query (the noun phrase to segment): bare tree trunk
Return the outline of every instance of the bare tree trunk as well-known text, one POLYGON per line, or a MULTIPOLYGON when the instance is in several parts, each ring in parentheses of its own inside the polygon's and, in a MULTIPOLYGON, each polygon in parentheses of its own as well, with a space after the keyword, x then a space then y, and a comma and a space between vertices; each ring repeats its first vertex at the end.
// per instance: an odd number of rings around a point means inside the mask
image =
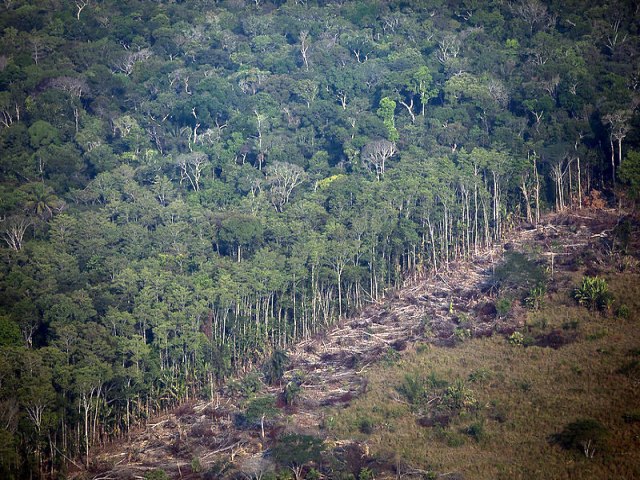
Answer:
POLYGON ((521 179, 521 191, 522 191, 525 203, 526 214, 526 218, 528 223, 532 223, 533 219, 531 206, 530 202, 528 189, 526 185, 526 180, 524 176, 521 179))
POLYGON ((540 190, 540 186, 539 175, 537 169, 537 165, 535 152, 534 151, 533 162, 533 166, 535 178, 535 212, 536 212, 535 216, 536 224, 540 223, 540 202, 539 198, 540 190))
POLYGON ((620 167, 622 163, 622 142, 623 138, 622 136, 618 136, 617 138, 618 148, 618 167, 620 167))
POLYGON ((568 170, 568 193, 569 199, 568 197, 569 206, 571 207, 573 206, 572 195, 572 187, 573 189, 572 181, 572 177, 570 164, 569 163, 568 170))
POLYGON ((615 154, 613 138, 614 137, 610 136, 611 159, 612 173, 612 180, 614 185, 615 185, 616 179, 616 171, 615 158, 615 154))
POLYGON ((431 242, 432 256, 433 267, 434 273, 438 273, 437 262, 436 247, 434 235, 434 229, 429 218, 427 218, 427 223, 429 230, 429 234, 431 242))
POLYGON ((409 104, 401 100, 400 103, 402 105, 406 108, 410 115, 412 120, 412 123, 415 123, 415 119, 416 119, 413 109, 414 103, 412 98, 409 104))
POLYGON ((581 158, 577 157, 577 179, 578 199, 578 203, 579 209, 582 209, 582 197, 581 178, 580 159, 581 158))

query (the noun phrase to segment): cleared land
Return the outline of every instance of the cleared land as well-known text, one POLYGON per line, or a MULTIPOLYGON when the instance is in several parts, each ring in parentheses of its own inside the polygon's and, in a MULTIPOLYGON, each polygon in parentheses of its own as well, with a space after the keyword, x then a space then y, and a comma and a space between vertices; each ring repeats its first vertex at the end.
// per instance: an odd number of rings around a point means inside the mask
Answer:
POLYGON ((638 329, 640 306, 640 278, 638 266, 637 224, 630 218, 622 219, 613 212, 583 212, 547 218, 541 227, 516 231, 503 246, 467 261, 450 265, 449 271, 434 275, 395 293, 381 305, 373 305, 323 336, 297 346, 289 355, 291 364, 280 387, 264 387, 251 374, 218 394, 216 401, 192 403, 155 420, 125 444, 112 445, 96 458, 97 478, 123 478, 161 468, 177 479, 241 475, 258 477, 275 468, 271 450, 286 433, 311 434, 324 439, 325 458, 298 471, 304 476, 312 465, 330 478, 364 478, 373 471, 377 478, 417 477, 468 478, 640 478, 640 333, 638 329), (578 305, 571 293, 586 275, 604 277, 615 300, 604 312, 578 305), (247 422, 247 411, 256 398, 274 397, 264 418, 247 422), (283 391, 292 380, 301 387, 292 405, 285 405, 283 391))

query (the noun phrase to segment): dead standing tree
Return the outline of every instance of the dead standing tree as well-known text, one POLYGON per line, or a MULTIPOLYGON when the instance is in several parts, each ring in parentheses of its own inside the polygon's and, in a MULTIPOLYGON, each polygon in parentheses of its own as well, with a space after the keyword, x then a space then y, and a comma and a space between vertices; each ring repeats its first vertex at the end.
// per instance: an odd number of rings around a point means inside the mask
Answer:
POLYGON ((619 167, 622 162, 622 142, 626 137, 630 129, 630 120, 633 112, 629 110, 620 110, 613 113, 605 115, 604 120, 610 128, 610 140, 611 156, 612 178, 615 183, 616 177, 616 155, 614 143, 615 142, 618 148, 617 157, 617 163, 619 167))
POLYGON ((27 230, 34 223, 32 218, 26 216, 14 215, 0 220, 0 235, 9 248, 15 251, 21 251, 23 244, 23 240, 27 230))
POLYGON ((308 52, 310 45, 310 41, 308 31, 300 31, 300 51, 305 68, 307 72, 309 69, 308 56, 308 52))
POLYGON ((397 153, 396 146, 392 141, 384 139, 380 139, 368 143, 362 148, 361 157, 363 163, 370 171, 374 170, 378 181, 384 176, 387 161, 397 153))
POLYGON ((294 188, 306 180, 307 176, 303 168, 297 165, 286 162, 275 161, 266 168, 267 180, 270 187, 270 198, 274 208, 279 212, 283 211, 284 206, 288 203, 294 188))
POLYGON ((207 155, 202 152, 193 152, 186 154, 182 154, 178 156, 177 161, 178 166, 180 169, 180 185, 187 179, 195 191, 199 191, 200 187, 200 181, 204 170, 207 166, 209 164, 207 155))

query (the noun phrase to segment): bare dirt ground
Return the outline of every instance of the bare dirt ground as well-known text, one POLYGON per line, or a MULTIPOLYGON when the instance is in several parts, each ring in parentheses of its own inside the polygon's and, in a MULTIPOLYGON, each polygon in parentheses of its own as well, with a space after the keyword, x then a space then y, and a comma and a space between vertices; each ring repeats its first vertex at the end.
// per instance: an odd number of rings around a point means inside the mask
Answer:
MULTIPOLYGON (((144 429, 132 432, 130 441, 114 443, 98 453, 94 459, 95 471, 89 476, 95 480, 141 478, 149 469, 162 468, 173 478, 201 478, 194 470, 219 472, 209 478, 224 478, 225 465, 232 465, 235 472, 244 472, 244 478, 259 478, 259 472, 270 468, 270 460, 264 454, 275 437, 288 431, 328 437, 322 428, 324 407, 347 404, 367 388, 364 375, 382 361, 400 355, 421 341, 454 346, 460 335, 482 336, 513 331, 519 325, 517 312, 507 320, 497 315, 491 285, 492 273, 507 250, 537 254, 553 279, 555 271, 572 268, 576 257, 585 257, 594 273, 611 266, 612 258, 606 255, 612 243, 612 233, 620 218, 617 212, 581 210, 546 216, 540 225, 520 228, 511 232, 502 243, 469 259, 449 263, 448 268, 394 292, 380 304, 371 304, 355 317, 347 319, 325 334, 299 343, 288 352, 290 361, 283 385, 294 377, 302 379, 300 392, 294 408, 281 405, 282 414, 277 420, 268 422, 264 439, 259 428, 238 428, 235 415, 240 412, 237 398, 222 390, 216 401, 190 403, 150 421, 144 429)), ((337 441, 332 444, 343 449, 349 440, 337 441)), ((280 396, 280 387, 266 390, 280 396)))

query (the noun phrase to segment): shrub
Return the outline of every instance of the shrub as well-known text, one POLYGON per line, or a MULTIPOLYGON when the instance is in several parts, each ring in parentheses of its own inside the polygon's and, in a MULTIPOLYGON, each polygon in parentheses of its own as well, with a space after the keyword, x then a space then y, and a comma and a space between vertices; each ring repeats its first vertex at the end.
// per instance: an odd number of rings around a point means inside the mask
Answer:
POLYGON ((322 478, 322 474, 317 470, 315 468, 311 468, 305 477, 305 480, 319 480, 322 478))
POLYGON ((453 411, 469 410, 477 406, 477 402, 471 389, 468 388, 463 380, 458 378, 454 382, 452 385, 448 386, 444 393, 443 404, 453 411))
POLYGON ((520 346, 524 345, 525 338, 523 334, 520 332, 516 331, 511 334, 508 339, 509 343, 512 345, 520 346))
POLYGON ((481 422, 474 422, 465 429, 464 432, 465 433, 474 439, 479 442, 485 438, 486 434, 485 435, 484 424, 481 422))
POLYGON ((390 366, 394 365, 397 361, 399 361, 401 356, 399 352, 390 347, 389 347, 385 353, 384 357, 383 357, 382 361, 386 366, 390 366))
POLYGON ((403 383, 397 388, 398 392, 404 396, 411 405, 418 405, 425 399, 427 394, 425 380, 414 374, 406 374, 403 383))
POLYGON ((198 473, 202 472, 202 466, 199 458, 194 456, 191 462, 191 469, 193 473, 198 473))
MULTIPOLYGON (((272 450, 274 460, 279 464, 293 469, 300 470, 302 466, 308 463, 319 461, 324 448, 322 440, 313 436, 307 435, 292 434, 281 436, 272 450)), ((299 477, 298 472, 295 477, 299 477)))
POLYGON ((502 291, 507 290, 515 292, 519 296, 524 293, 537 286, 545 284, 547 279, 544 269, 521 253, 515 252, 507 252, 503 263, 496 268, 492 279, 492 286, 497 289, 502 291))
POLYGON ((623 253, 627 253, 632 239, 633 227, 630 218, 625 218, 618 222, 616 226, 613 231, 614 244, 618 244, 617 245, 623 253))
POLYGON ((458 316, 458 325, 463 328, 468 328, 470 327, 472 323, 470 318, 469 317, 466 313, 461 312, 458 316))
POLYGON ((497 300, 495 304, 496 310, 499 317, 503 318, 508 314, 511 309, 513 301, 509 298, 503 297, 497 300))
POLYGON ((279 413, 279 411, 276 407, 274 398, 269 396, 252 399, 247 405, 244 415, 240 414, 236 416, 236 425, 239 427, 248 427, 250 428, 260 426, 262 436, 264 436, 264 432, 265 420, 269 421, 279 413))
POLYGON ((504 423, 508 418, 507 409, 503 404, 495 400, 491 402, 491 406, 490 417, 494 420, 500 423, 504 423))
POLYGON ((640 360, 634 359, 626 363, 616 370, 616 374, 617 373, 628 376, 634 378, 640 378, 640 360))
POLYGON ((374 427, 374 423, 371 419, 367 418, 365 418, 360 420, 359 425, 359 430, 361 433, 369 435, 373 433, 374 427))
POLYGON ((529 290, 528 294, 525 298, 525 306, 530 309, 534 310, 538 310, 543 306, 544 297, 546 293, 546 287, 542 284, 538 284, 529 290))
POLYGON ((579 321, 577 320, 569 320, 571 321, 564 322, 562 325, 562 329, 565 330, 577 330, 579 325, 579 321))
POLYGON ((409 403, 414 406, 418 406, 429 400, 429 394, 431 390, 437 390, 447 386, 447 382, 437 378, 434 372, 433 372, 426 378, 416 374, 406 374, 403 383, 396 390, 405 397, 409 403))
POLYGON ((593 419, 580 419, 567 425, 562 431, 552 437, 552 441, 558 444, 568 450, 577 450, 581 452, 588 458, 593 458, 596 452, 604 448, 607 429, 597 421, 593 419))
POLYGON ((634 423, 640 423, 640 410, 633 410, 635 411, 626 412, 623 416, 623 420, 627 423, 629 424, 634 423))
POLYGON ((451 431, 444 431, 443 434, 443 438, 448 446, 454 448, 463 446, 465 444, 465 440, 463 436, 458 433, 451 431))
POLYGON ((372 480, 375 478, 374 473, 370 468, 365 467, 360 470, 360 471, 358 475, 358 480, 372 480))
POLYGON ((474 371, 469 374, 468 381, 475 383, 482 383, 489 379, 493 375, 492 371, 488 369, 483 367, 474 371))
POLYGON ((284 390, 284 396, 285 402, 288 406, 292 406, 298 398, 301 391, 301 387, 298 381, 293 380, 288 382, 284 390))
POLYGON ((169 480, 169 477, 165 471, 161 469, 156 469, 148 471, 147 471, 144 476, 144 480, 169 480))
POLYGON ((630 313, 630 309, 629 308, 626 304, 621 304, 616 310, 616 317, 625 319, 629 318, 630 313))
POLYGON ((613 295, 608 291, 608 286, 605 279, 597 277, 591 277, 587 276, 583 278, 581 285, 574 290, 574 297, 580 305, 582 305, 592 310, 606 310, 610 309, 613 299, 613 295))
POLYGON ((472 337, 472 332, 470 329, 466 328, 457 327, 454 331, 454 335, 457 341, 462 342, 472 337))
POLYGON ((246 398, 253 396, 261 390, 263 386, 263 384, 258 374, 254 373, 250 373, 241 379, 236 381, 229 381, 227 387, 231 395, 240 395, 246 398))
POLYGON ((268 384, 273 385, 280 383, 282 379, 287 366, 289 363, 289 359, 287 354, 284 350, 278 349, 274 349, 270 358, 263 367, 263 371, 265 380, 268 384))

